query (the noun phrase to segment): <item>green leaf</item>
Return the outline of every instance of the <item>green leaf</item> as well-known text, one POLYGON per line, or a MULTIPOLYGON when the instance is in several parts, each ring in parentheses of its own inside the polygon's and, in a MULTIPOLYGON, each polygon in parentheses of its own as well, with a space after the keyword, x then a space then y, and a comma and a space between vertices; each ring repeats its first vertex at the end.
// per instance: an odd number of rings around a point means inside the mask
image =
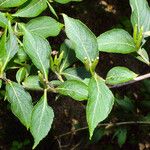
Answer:
POLYGON ((25 3, 27 0, 0 0, 0 8, 5 8, 12 7, 16 7, 21 5, 25 3))
POLYGON ((137 23, 138 29, 139 32, 142 26, 144 30, 144 32, 145 32, 150 30, 150 10, 147 0, 130 0, 130 3, 132 10, 131 20, 133 28, 134 28, 137 23))
POLYGON ((133 52, 137 50, 135 45, 134 42, 133 38, 131 37, 129 33, 122 29, 113 29, 111 30, 106 32, 100 35, 97 39, 98 43, 98 47, 99 51, 111 53, 118 53, 125 54, 133 52))
POLYGON ((3 59, 3 58, 6 54, 6 39, 7 41, 6 37, 7 33, 7 29, 6 29, 2 36, 0 40, 0 60, 3 59))
POLYGON ((150 65, 149 57, 147 51, 143 48, 141 48, 136 52, 140 55, 136 57, 137 59, 147 64, 148 65, 150 65))
POLYGON ((124 143, 125 143, 127 136, 127 129, 123 128, 121 129, 120 127, 120 129, 116 131, 115 136, 119 137, 118 138, 118 143, 121 148, 124 143))
POLYGON ((66 81, 56 88, 56 89, 60 94, 72 97, 74 99, 79 101, 86 100, 87 100, 88 94, 88 87, 83 82, 75 80, 70 80, 66 81))
POLYGON ((6 43, 6 53, 2 59, 3 59, 3 65, 1 70, 2 70, 3 72, 6 67, 9 61, 14 57, 17 52, 19 47, 18 46, 17 38, 13 32, 10 22, 9 21, 8 32, 9 30, 9 35, 8 39, 6 43))
POLYGON ((18 17, 35 17, 42 13, 47 7, 47 5, 46 0, 31 0, 31 2, 26 6, 20 9, 14 14, 13 15, 13 16, 18 17))
POLYGON ((28 128, 30 127, 31 117, 33 105, 32 107, 32 99, 29 93, 24 90, 22 86, 14 82, 8 81, 10 82, 7 82, 6 86, 7 98, 11 105, 11 109, 14 115, 20 120, 22 124, 26 126, 28 128))
POLYGON ((30 76, 26 78, 25 79, 22 83, 24 88, 31 90, 38 90, 36 91, 41 90, 42 90, 42 88, 40 84, 39 77, 37 76, 30 76))
POLYGON ((67 80, 78 80, 85 83, 86 84, 88 84, 89 80, 89 79, 91 76, 91 74, 84 68, 86 67, 75 67, 73 68, 69 68, 63 71, 62 74, 67 80))
POLYGON ((119 99, 115 98, 115 102, 118 104, 122 111, 123 110, 130 112, 134 112, 136 108, 135 107, 135 106, 132 100, 129 98, 125 96, 123 99, 119 99))
POLYGON ((40 36, 42 36, 46 38, 50 36, 57 36, 60 32, 63 26, 64 25, 58 22, 54 19, 50 17, 46 16, 41 16, 43 17, 40 17, 33 19, 26 24, 26 29, 27 29, 31 32, 38 34, 40 36))
POLYGON ((105 130, 107 129, 104 128, 96 128, 92 137, 92 138, 89 142, 89 144, 95 144, 99 142, 105 134, 105 130))
POLYGON ((61 45, 60 50, 60 52, 63 52, 63 60, 60 67, 60 73, 75 62, 77 61, 76 56, 75 58, 75 54, 72 48, 73 47, 73 43, 71 41, 67 40, 65 40, 65 42, 61 45))
POLYGON ((48 91, 45 91, 44 95, 40 100, 34 107, 32 114, 31 125, 30 130, 34 138, 34 144, 33 149, 37 146, 42 139, 47 135, 51 127, 52 121, 53 123, 54 113, 51 107, 49 105, 48 107, 47 98, 47 94, 46 92, 48 91))
POLYGON ((23 43, 25 48, 25 52, 27 53, 34 64, 43 74, 46 80, 48 77, 48 71, 50 66, 49 62, 50 62, 49 60, 50 56, 51 48, 47 40, 35 34, 31 33, 24 28, 24 32, 23 43))
POLYGON ((51 2, 47 2, 48 5, 50 10, 54 16, 58 19, 58 18, 57 14, 55 10, 50 3, 51 2))
POLYGON ((48 83, 54 86, 54 87, 57 86, 61 85, 63 83, 59 80, 53 80, 48 83))
POLYGON ((118 66, 113 68, 108 72, 106 79, 106 83, 112 85, 119 84, 127 82, 131 80, 134 80, 138 75, 136 74, 132 71, 125 67, 122 67, 118 66))
POLYGON ((23 67, 19 69, 16 74, 16 79, 19 84, 24 80, 28 73, 27 69, 24 67, 23 67))
POLYGON ((4 28, 8 26, 8 22, 7 18, 6 18, 4 13, 0 12, 0 27, 3 27, 4 28))
POLYGON ((17 54, 19 61, 20 62, 25 62, 28 58, 27 54, 25 53, 24 48, 23 46, 19 46, 19 48, 17 54))
POLYGON ((112 109, 114 102, 114 97, 112 93, 101 78, 97 75, 95 74, 91 79, 89 85, 89 96, 86 111, 86 115, 89 128, 90 136, 90 140, 93 134, 94 130, 98 124, 99 123, 108 117, 109 114, 112 109))
POLYGON ((81 0, 54 0, 57 2, 63 4, 65 4, 73 1, 78 2, 83 1, 81 0))
POLYGON ((6 44, 6 46, 8 61, 9 61, 14 57, 18 50, 18 45, 17 38, 13 32, 11 25, 10 23, 9 25, 9 29, 8 27, 9 31, 8 29, 9 33, 9 38, 6 44))
POLYGON ((89 28, 84 24, 80 21, 76 19, 71 18, 64 14, 63 14, 65 25, 65 30, 68 37, 75 45, 75 51, 77 58, 83 62, 84 64, 87 59, 87 62, 90 67, 91 66, 93 61, 98 58, 98 48, 97 41, 95 36, 89 28))

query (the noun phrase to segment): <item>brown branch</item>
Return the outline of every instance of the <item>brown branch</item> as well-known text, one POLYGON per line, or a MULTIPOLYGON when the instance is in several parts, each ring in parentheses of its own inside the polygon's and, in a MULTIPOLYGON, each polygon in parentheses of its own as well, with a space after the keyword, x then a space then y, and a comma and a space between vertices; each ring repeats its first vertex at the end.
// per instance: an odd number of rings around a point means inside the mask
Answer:
MULTIPOLYGON (((123 83, 115 85, 108 85, 108 86, 110 89, 117 88, 128 85, 141 81, 146 79, 150 78, 150 73, 144 75, 142 75, 136 78, 135 79, 128 82, 123 83)), ((53 89, 50 88, 50 84, 48 83, 46 84, 49 86, 50 90, 51 91, 55 93, 57 93, 55 89, 52 87, 53 89)), ((3 78, 5 77, 0 77, 0 80, 2 80, 6 82, 10 79, 3 78)), ((26 89, 28 88, 26 87, 25 87, 26 89)), ((30 90, 32 89, 27 89, 30 90)))
MULTIPOLYGON (((136 125, 137 124, 150 125, 150 122, 138 121, 129 121, 127 122, 110 123, 106 123, 100 124, 96 127, 107 127, 105 128, 110 127, 116 126, 127 125, 136 125)), ((88 126, 86 126, 81 128, 80 128, 73 131, 70 131, 66 133, 56 136, 56 140, 58 138, 61 138, 68 135, 73 134, 80 131, 87 130, 88 128, 88 126)))
POLYGON ((2 80, 6 82, 10 81, 7 79, 8 78, 0 77, 0 80, 2 80))
POLYGON ((117 88, 131 84, 144 80, 150 78, 150 73, 147 74, 143 75, 142 75, 136 78, 135 79, 125 83, 114 85, 110 86, 112 85, 109 85, 109 88, 117 88))

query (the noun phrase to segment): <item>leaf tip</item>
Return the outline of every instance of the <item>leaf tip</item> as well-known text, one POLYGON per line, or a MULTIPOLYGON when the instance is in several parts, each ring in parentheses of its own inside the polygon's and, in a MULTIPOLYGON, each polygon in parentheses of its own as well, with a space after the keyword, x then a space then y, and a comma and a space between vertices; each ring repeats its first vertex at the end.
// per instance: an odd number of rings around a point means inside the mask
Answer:
POLYGON ((93 135, 93 130, 91 131, 90 132, 89 140, 91 140, 93 135))
POLYGON ((33 150, 37 147, 40 142, 41 141, 36 141, 34 138, 34 144, 32 148, 32 150, 33 150))
POLYGON ((62 13, 61 15, 63 16, 64 20, 68 18, 68 16, 66 14, 62 13))
POLYGON ((92 128, 88 125, 89 127, 89 140, 91 140, 93 135, 94 129, 92 128))

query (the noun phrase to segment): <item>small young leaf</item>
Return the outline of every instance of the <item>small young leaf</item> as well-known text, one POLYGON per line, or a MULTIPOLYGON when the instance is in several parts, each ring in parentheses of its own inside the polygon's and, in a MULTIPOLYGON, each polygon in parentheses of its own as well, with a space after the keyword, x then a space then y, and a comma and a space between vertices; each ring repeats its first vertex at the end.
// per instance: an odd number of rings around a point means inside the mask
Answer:
POLYGON ((59 3, 64 4, 74 1, 79 2, 83 0, 54 0, 59 3))
POLYGON ((33 90, 38 90, 36 91, 41 90, 42 90, 42 88, 40 84, 39 77, 37 76, 31 76, 27 77, 22 83, 24 88, 25 86, 26 89, 33 90))
POLYGON ((8 22, 7 18, 6 18, 4 13, 0 12, 0 27, 3 27, 4 28, 8 26, 8 22))
POLYGON ((47 40, 35 34, 31 33, 24 28, 24 32, 23 43, 25 48, 25 52, 27 53, 34 64, 43 74, 46 80, 48 77, 48 71, 50 66, 49 62, 50 62, 49 60, 50 56, 51 48, 47 40))
POLYGON ((89 96, 86 111, 86 115, 89 128, 90 136, 90 140, 93 134, 94 130, 98 124, 99 123, 108 117, 109 114, 112 109, 114 102, 114 97, 112 93, 101 78, 97 75, 95 74, 91 79, 89 85, 89 96))
POLYGON ((20 120, 22 124, 26 126, 28 129, 30 126, 32 110, 33 106, 32 105, 32 99, 29 93, 24 90, 22 86, 14 82, 9 81, 6 85, 6 91, 7 95, 6 93, 7 98, 11 105, 11 109, 14 115, 20 120))
POLYGON ((137 50, 133 39, 130 35, 129 33, 122 29, 113 29, 111 30, 106 32, 100 35, 97 39, 98 43, 98 47, 99 51, 111 53, 116 53, 127 54, 133 52, 135 52, 137 50))
POLYGON ((46 0, 31 0, 31 2, 26 6, 19 10, 14 14, 13 15, 13 16, 18 17, 36 17, 37 16, 44 11, 47 7, 47 5, 46 0))
POLYGON ((73 43, 69 40, 64 40, 66 41, 62 44, 60 48, 60 52, 63 52, 63 60, 60 67, 60 73, 75 62, 77 61, 75 54, 72 48, 73 47, 73 43))
POLYGON ((58 18, 57 14, 55 10, 49 2, 47 2, 48 5, 50 10, 54 16, 58 19, 58 18))
POLYGON ((45 90, 44 95, 40 100, 34 107, 32 114, 31 125, 30 130, 34 138, 34 144, 33 149, 35 149, 35 148, 39 143, 48 133, 51 128, 51 124, 52 124, 54 116, 54 113, 51 107, 49 105, 48 107, 47 98, 47 92, 46 94, 47 90, 46 92, 45 90))
POLYGON ((127 68, 126 67, 122 67, 118 66, 113 68, 108 72, 106 79, 106 83, 112 85, 119 84, 130 81, 130 80, 134 80, 134 77, 135 79, 138 75, 133 72, 127 68))
POLYGON ((16 79, 19 84, 24 80, 28 73, 27 69, 24 67, 23 67, 19 69, 16 74, 16 79))
POLYGON ((136 58, 145 63, 148 65, 150 65, 149 57, 147 51, 143 48, 140 49, 136 52, 140 55, 136 57, 136 58))
POLYGON ((150 10, 147 0, 130 0, 130 5, 132 9, 131 21, 132 23, 133 29, 137 23, 138 30, 139 32, 142 26, 143 28, 145 33, 146 32, 150 30, 150 10))
POLYGON ((41 16, 43 17, 40 17, 33 19, 26 24, 26 29, 27 29, 31 32, 38 34, 40 36, 42 36, 46 38, 50 36, 57 36, 60 32, 63 26, 64 25, 58 22, 54 19, 50 17, 46 16, 41 16))
POLYGON ((71 18, 64 14, 63 14, 65 25, 65 30, 68 37, 75 45, 75 51, 77 58, 83 62, 84 64, 87 59, 87 61, 89 66, 91 66, 93 61, 98 57, 99 51, 98 53, 98 48, 97 41, 95 36, 89 28, 84 24, 80 21, 76 19, 71 18))
POLYGON ((75 80, 70 80, 66 81, 56 88, 56 89, 60 94, 72 97, 74 99, 79 101, 86 100, 87 100, 88 94, 88 87, 83 82, 75 80))
POLYGON ((4 8, 15 7, 19 6, 25 3, 27 0, 0 0, 0 8, 4 8))

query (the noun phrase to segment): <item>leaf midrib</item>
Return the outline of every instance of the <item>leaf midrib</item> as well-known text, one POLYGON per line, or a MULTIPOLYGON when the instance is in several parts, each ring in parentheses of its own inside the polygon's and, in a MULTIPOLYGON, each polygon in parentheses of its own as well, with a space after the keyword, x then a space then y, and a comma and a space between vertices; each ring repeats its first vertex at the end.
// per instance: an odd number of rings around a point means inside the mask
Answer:
POLYGON ((30 6, 30 7, 26 9, 20 10, 21 11, 16 14, 20 14, 25 11, 28 11, 33 8, 37 5, 43 1, 41 0, 38 1, 38 2, 33 5, 30 6))
MULTIPOLYGON (((9 83, 12 88, 17 99, 18 103, 20 106, 22 113, 24 118, 26 118, 25 116, 27 115, 24 114, 24 110, 23 112, 22 109, 23 111, 22 106, 19 99, 17 94, 11 82, 9 83)), ((28 127, 27 123, 28 124, 26 121, 28 120, 25 119, 25 120, 27 127, 28 127)))
POLYGON ((4 4, 9 1, 11 0, 7 0, 3 1, 0 5, 0 6, 4 4))
POLYGON ((34 28, 30 29, 31 28, 27 26, 27 30, 28 29, 32 32, 36 31, 37 30, 41 30, 48 29, 52 26, 47 26, 34 28))
POLYGON ((73 90, 64 88, 57 88, 57 90, 61 90, 66 91, 75 92, 81 95, 83 95, 83 93, 78 91, 73 90))
POLYGON ((37 130, 37 135, 39 135, 39 133, 41 125, 42 120, 46 106, 46 101, 44 97, 43 102, 44 100, 43 104, 44 102, 41 115, 39 123, 39 126, 37 130))
MULTIPOLYGON (((75 34, 74 34, 79 40, 80 41, 84 51, 87 57, 90 64, 91 65, 92 64, 90 58, 86 49, 83 44, 81 39, 80 38, 80 37, 75 34)), ((75 30, 74 26, 72 26, 71 22, 70 25, 71 25, 74 32, 75 33, 76 33, 75 30)))
MULTIPOLYGON (((5 67, 6 67, 7 63, 8 63, 11 57, 10 57, 11 52, 15 49, 14 47, 14 42, 15 40, 14 40, 14 37, 13 38, 10 36, 10 40, 12 41, 10 43, 12 44, 9 46, 10 48, 9 51, 6 49, 6 55, 7 55, 4 64, 3 64, 3 67, 2 70, 5 69, 5 67), (12 40, 13 39, 13 40, 12 40), (8 52, 8 53, 7 53, 8 52)), ((8 44, 8 43, 7 43, 8 44)), ((7 48, 7 47, 6 47, 7 48)))
POLYGON ((96 100, 93 111, 92 115, 92 119, 91 123, 92 122, 91 124, 92 126, 94 121, 96 109, 98 103, 98 99, 100 98, 98 98, 100 94, 100 90, 98 84, 98 82, 95 76, 94 80, 95 80, 98 92, 97 93, 96 100))
POLYGON ((81 81, 82 81, 82 79, 78 77, 68 73, 62 72, 61 74, 65 76, 65 75, 68 76, 72 77, 81 81))
POLYGON ((136 48, 135 46, 127 43, 119 42, 114 42, 104 43, 104 42, 101 44, 99 45, 104 45, 115 44, 126 45, 131 47, 136 48))
MULTIPOLYGON (((36 47, 38 46, 35 47, 30 40, 28 40, 32 46, 34 50, 34 51, 38 57, 39 60, 42 67, 42 68, 45 78, 47 78, 47 73, 41 59, 39 55, 37 50, 36 49, 40 50, 36 47)), ((34 37, 32 35, 31 33, 31 35, 34 41, 34 43, 36 43, 34 37)), ((30 53, 29 50, 28 52, 30 53)), ((29 32, 29 34, 30 34, 30 33, 29 32)))
POLYGON ((137 12, 138 18, 137 17, 138 21, 138 28, 140 25, 140 16, 139 18, 140 14, 139 16, 139 10, 137 2, 137 0, 135 0, 135 4, 137 8, 137 12))

